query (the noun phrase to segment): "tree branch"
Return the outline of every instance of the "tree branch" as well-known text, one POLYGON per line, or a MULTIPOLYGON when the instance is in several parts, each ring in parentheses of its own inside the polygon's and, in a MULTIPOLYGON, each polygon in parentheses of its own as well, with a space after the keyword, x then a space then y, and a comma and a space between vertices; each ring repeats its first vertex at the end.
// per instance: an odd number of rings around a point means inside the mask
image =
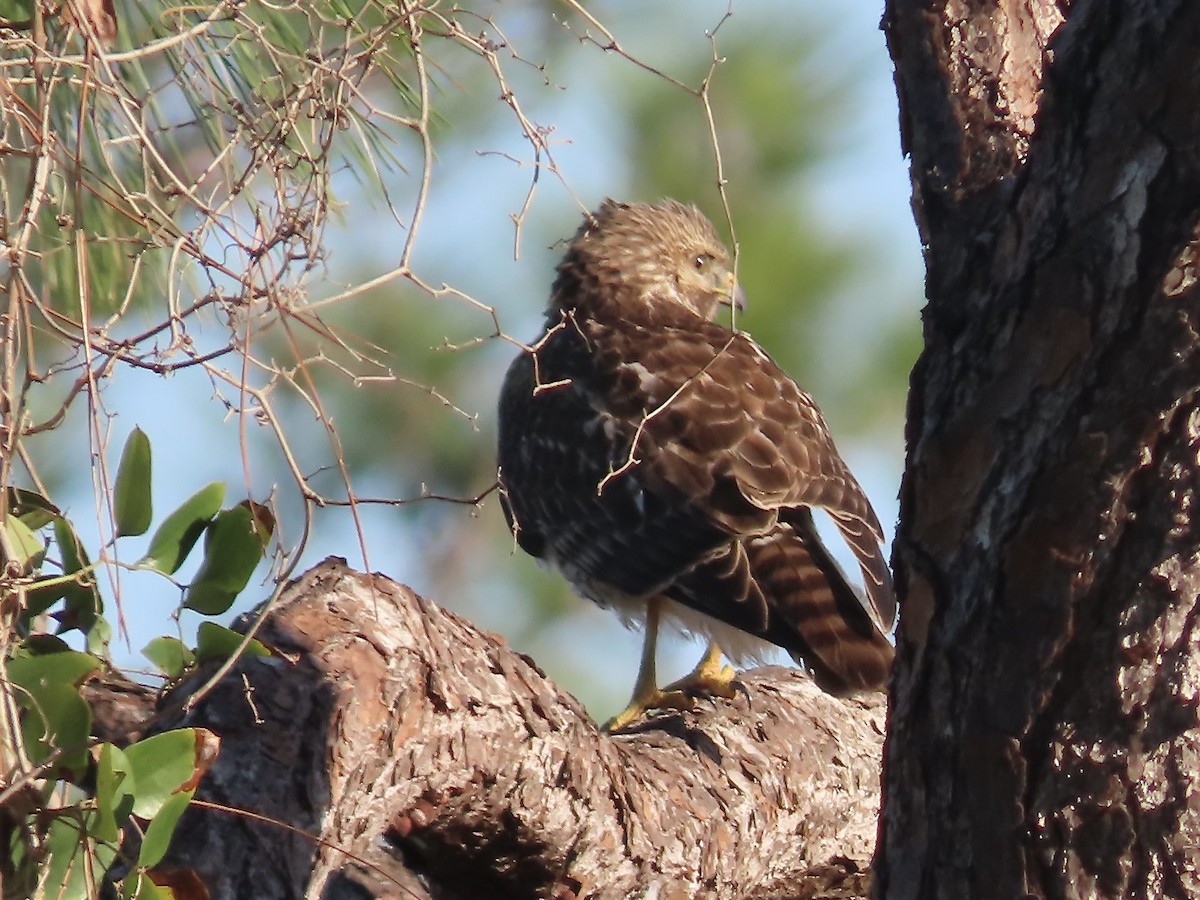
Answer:
MULTIPOLYGON (((255 896, 640 897, 656 885, 668 897, 865 897, 878 810, 879 762, 885 713, 883 699, 841 700, 823 693, 800 671, 771 667, 744 674, 735 700, 701 699, 692 711, 659 715, 632 732, 603 735, 576 700, 550 684, 532 662, 503 643, 382 576, 356 573, 332 558, 291 584, 258 635, 276 655, 243 660, 190 714, 159 712, 157 727, 205 726, 222 736, 221 752, 196 794, 204 802, 249 811, 254 817, 209 807, 189 810, 177 834, 168 864, 196 869, 214 898, 255 896)), ((207 676, 198 670, 163 701, 174 710, 207 676)))

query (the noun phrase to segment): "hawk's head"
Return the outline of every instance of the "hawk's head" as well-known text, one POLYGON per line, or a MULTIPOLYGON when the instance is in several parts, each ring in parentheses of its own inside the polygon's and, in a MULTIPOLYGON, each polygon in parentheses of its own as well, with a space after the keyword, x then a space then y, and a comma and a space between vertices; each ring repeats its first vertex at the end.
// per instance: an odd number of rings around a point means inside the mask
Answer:
POLYGON ((577 311, 587 315, 608 315, 625 319, 655 318, 684 310, 708 321, 721 303, 741 305, 741 295, 729 266, 729 254, 710 221, 694 207, 668 199, 655 204, 625 204, 609 199, 586 217, 558 268, 558 275, 552 292, 550 312, 577 311))

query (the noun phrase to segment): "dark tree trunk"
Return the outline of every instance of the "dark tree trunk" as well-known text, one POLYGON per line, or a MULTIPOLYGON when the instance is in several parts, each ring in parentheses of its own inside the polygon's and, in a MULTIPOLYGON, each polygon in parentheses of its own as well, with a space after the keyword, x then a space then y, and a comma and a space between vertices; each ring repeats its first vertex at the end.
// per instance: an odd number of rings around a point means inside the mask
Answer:
POLYGON ((915 209, 927 250, 926 348, 912 377, 907 462, 895 559, 904 598, 887 752, 876 896, 889 898, 1200 897, 1199 648, 1195 611, 1200 582, 1200 522, 1194 517, 1200 473, 1200 306, 1194 264, 1200 195, 1200 6, 1194 0, 994 3, 891 0, 884 23, 896 67, 904 142, 912 161, 915 209))

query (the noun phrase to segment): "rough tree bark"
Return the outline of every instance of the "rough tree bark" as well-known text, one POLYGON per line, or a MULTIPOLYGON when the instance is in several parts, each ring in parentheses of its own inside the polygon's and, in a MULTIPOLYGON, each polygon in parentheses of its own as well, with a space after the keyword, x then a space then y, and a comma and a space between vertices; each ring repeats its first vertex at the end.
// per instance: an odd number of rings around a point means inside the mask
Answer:
POLYGON ((290 585, 257 634, 276 655, 245 659, 206 696, 185 710, 212 671, 197 671, 162 701, 152 729, 203 726, 221 735, 220 754, 196 794, 205 805, 185 815, 165 866, 174 884, 187 886, 186 870, 198 873, 212 898, 377 897, 502 898, 866 897, 868 865, 875 840, 884 700, 839 700, 826 695, 795 669, 760 669, 743 676, 743 691, 732 700, 699 701, 696 710, 659 716, 631 733, 604 736, 576 701, 550 684, 532 663, 493 637, 384 578, 352 572, 341 560, 328 560, 290 585))
POLYGON ((1200 523, 1194 516, 1200 467, 1200 311, 1195 266, 1200 190, 1200 5, 1191 0, 948 2, 890 0, 884 26, 896 65, 904 143, 912 159, 914 206, 927 250, 925 349, 911 381, 907 464, 895 558, 904 598, 887 751, 876 896, 889 898, 1200 897, 1200 791, 1198 787, 1200 660, 1195 608, 1200 584, 1200 523))

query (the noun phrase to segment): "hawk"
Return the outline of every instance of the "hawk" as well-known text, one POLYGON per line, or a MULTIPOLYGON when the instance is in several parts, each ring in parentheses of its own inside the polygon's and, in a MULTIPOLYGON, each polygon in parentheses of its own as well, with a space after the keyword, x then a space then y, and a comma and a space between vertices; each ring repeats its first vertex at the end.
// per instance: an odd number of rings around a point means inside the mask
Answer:
POLYGON ((654 669, 656 637, 660 618, 709 639, 709 648, 694 672, 675 686, 727 693, 734 671, 720 662, 722 653, 735 663, 757 658, 770 643, 786 649, 831 694, 883 689, 894 653, 886 637, 897 611, 879 522, 862 490, 839 455, 817 406, 748 335, 712 321, 720 306, 740 302, 726 249, 709 220, 694 207, 668 200, 655 204, 628 204, 607 200, 584 220, 556 271, 543 335, 511 363, 499 399, 498 468, 503 510, 521 549, 559 570, 582 596, 614 610, 628 623, 646 622, 642 662, 630 705, 608 724, 618 730, 655 707, 679 704, 658 689, 654 669), (866 596, 857 593, 817 534, 811 511, 827 512, 860 564, 866 596))

